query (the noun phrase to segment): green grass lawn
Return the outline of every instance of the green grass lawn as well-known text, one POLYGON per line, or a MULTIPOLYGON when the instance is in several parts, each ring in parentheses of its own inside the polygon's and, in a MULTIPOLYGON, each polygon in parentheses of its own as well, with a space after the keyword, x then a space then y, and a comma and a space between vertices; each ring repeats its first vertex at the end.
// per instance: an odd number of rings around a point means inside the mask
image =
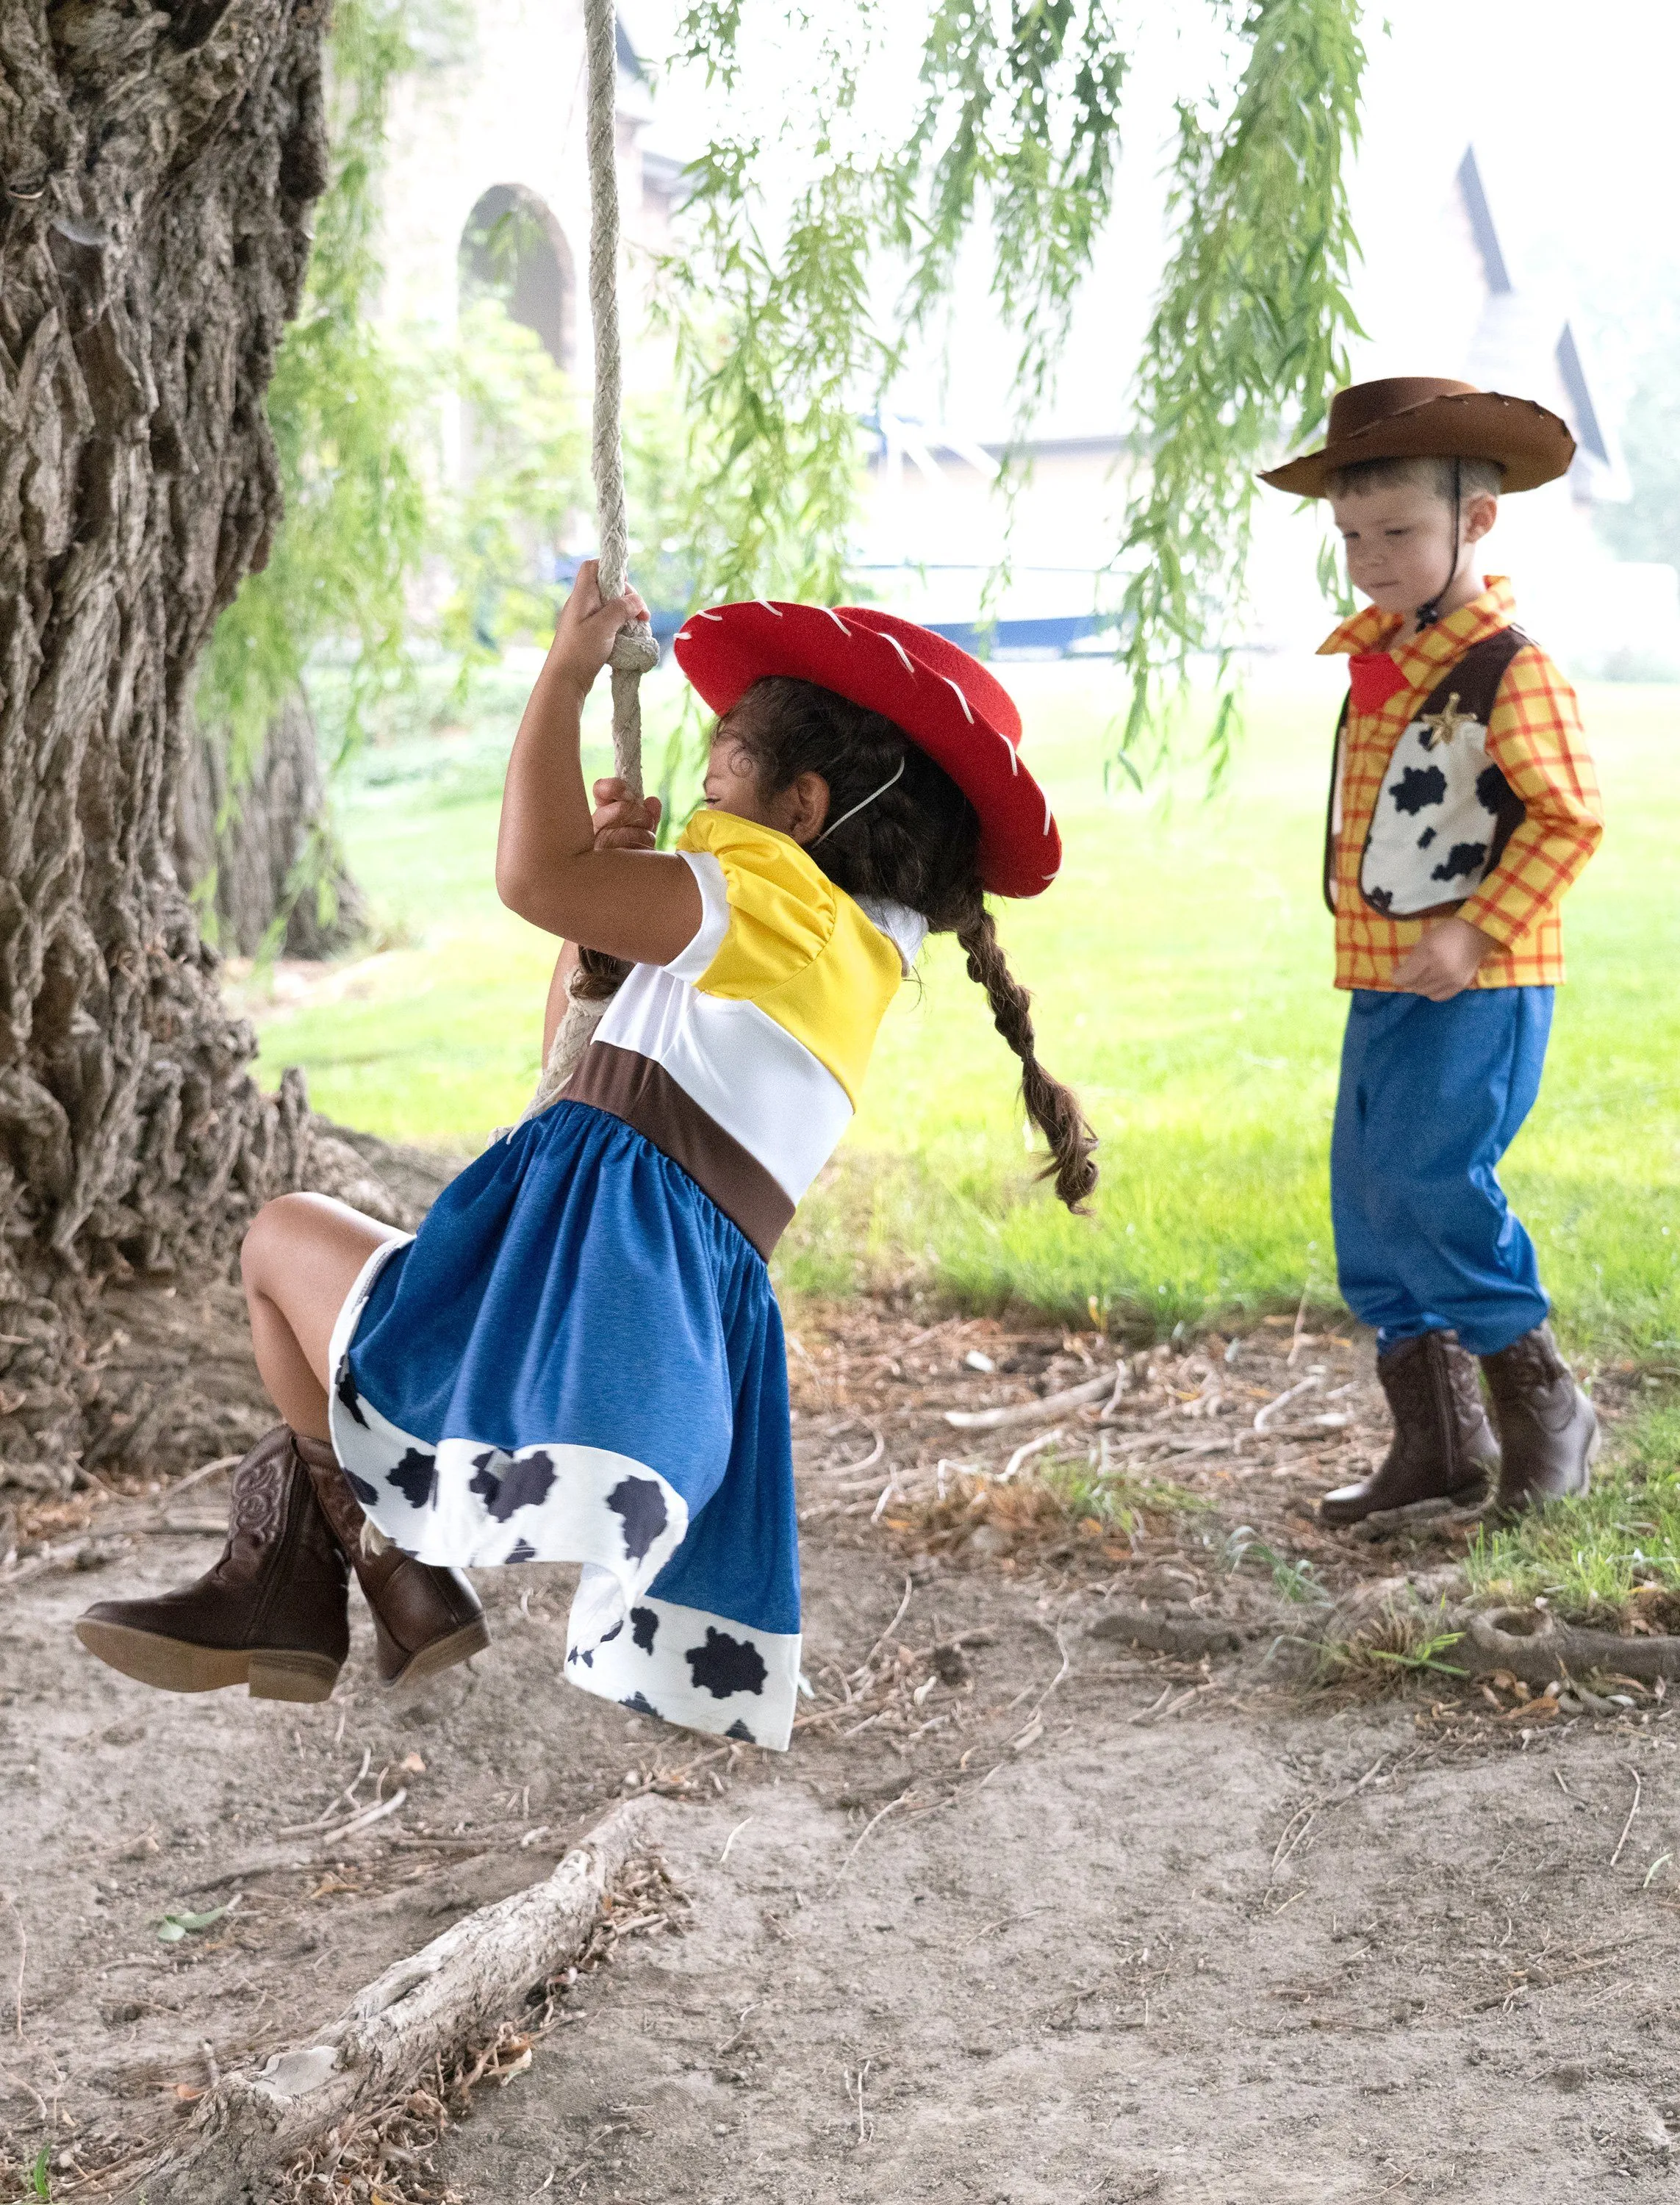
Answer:
MULTIPOLYGON (((1325 1167, 1343 1001, 1329 986, 1330 926, 1315 889, 1333 698, 1325 688, 1256 694, 1238 767, 1224 793, 1205 804, 1191 775, 1163 802, 1103 789, 1104 728, 1119 698, 1113 669, 1060 664, 1006 669, 1028 722, 1028 753, 1051 790, 1069 852, 1061 881, 1038 903, 1004 906, 1000 924, 1013 965, 1035 993, 1043 1061, 1079 1089, 1102 1139, 1103 1181, 1091 1217, 1071 1219, 1034 1180, 1015 1100, 1014 1066, 949 942, 935 944, 885 1025, 864 1105, 836 1163, 803 1208, 778 1262, 785 1286, 821 1293, 912 1278, 979 1304, 1018 1299, 1055 1312, 1100 1308, 1162 1325, 1334 1297, 1325 1167)), ((1680 820, 1680 690, 1605 686, 1585 700, 1611 813, 1607 842, 1570 902, 1570 984, 1562 991, 1542 1100, 1505 1168, 1571 1339, 1600 1352, 1674 1360, 1680 1352, 1680 904, 1674 888, 1680 820)), ((341 823, 354 868, 385 919, 390 948, 338 977, 331 997, 263 1016, 263 1076, 302 1064, 318 1108, 389 1137, 468 1150, 519 1111, 534 1083, 552 944, 500 908, 490 881, 497 787, 521 684, 504 676, 467 732, 409 737, 367 753, 344 793, 341 823)), ((662 675, 649 708, 655 734, 672 722, 677 692, 662 675)))

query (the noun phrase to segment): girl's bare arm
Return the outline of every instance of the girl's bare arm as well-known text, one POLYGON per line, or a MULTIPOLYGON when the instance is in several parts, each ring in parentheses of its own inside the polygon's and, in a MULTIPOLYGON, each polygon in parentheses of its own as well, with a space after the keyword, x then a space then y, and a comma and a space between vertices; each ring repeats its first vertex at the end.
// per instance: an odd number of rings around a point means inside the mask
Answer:
MULTIPOLYGON (((623 781, 606 777, 595 782, 596 807, 591 819, 597 849, 653 850, 662 806, 659 796, 632 799, 623 781)), ((568 942, 562 945, 548 990, 543 1017, 543 1061, 546 1066, 557 1029, 567 1006, 571 980, 579 964, 579 945, 568 942)))
POLYGON ((583 564, 522 719, 508 770, 498 840, 496 885, 506 906, 544 930, 632 961, 668 963, 692 940, 703 918, 700 890, 688 866, 674 853, 597 847, 580 762, 580 714, 589 688, 610 655, 615 633, 626 619, 645 616, 645 609, 632 592, 621 600, 603 601, 594 562, 583 564))

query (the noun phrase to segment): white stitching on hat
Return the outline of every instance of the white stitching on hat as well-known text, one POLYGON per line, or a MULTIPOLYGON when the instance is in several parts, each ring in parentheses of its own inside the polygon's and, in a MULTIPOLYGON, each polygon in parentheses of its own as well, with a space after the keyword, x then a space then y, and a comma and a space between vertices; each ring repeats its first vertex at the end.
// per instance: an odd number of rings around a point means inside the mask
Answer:
POLYGON ((1054 823, 1050 804, 1048 794, 1041 792, 1044 799, 1045 814, 1044 835, 1048 838, 1053 831, 1054 823))
POLYGON ((828 615, 840 630, 842 634, 850 637, 851 632, 837 613, 833 609, 825 606, 816 608, 828 615))
POLYGON ((754 601, 775 617, 780 618, 783 617, 783 614, 775 605, 766 600, 760 599, 754 601))
POLYGON ((974 715, 965 693, 954 680, 948 676, 941 675, 957 696, 965 713, 965 718, 971 725, 974 724, 974 715))
POLYGON ((693 617, 705 621, 721 623, 725 616, 721 613, 706 610, 703 610, 697 613, 693 617))
POLYGON ((916 669, 903 646, 895 637, 879 630, 873 630, 882 640, 890 645, 897 652, 908 673, 914 679, 916 669))
POLYGON ((1020 770, 1018 756, 1015 746, 1001 731, 994 730, 1004 745, 1010 762, 1012 777, 1018 775, 1020 770))
POLYGON ((678 642, 691 640, 691 630, 685 628, 673 639, 678 642))

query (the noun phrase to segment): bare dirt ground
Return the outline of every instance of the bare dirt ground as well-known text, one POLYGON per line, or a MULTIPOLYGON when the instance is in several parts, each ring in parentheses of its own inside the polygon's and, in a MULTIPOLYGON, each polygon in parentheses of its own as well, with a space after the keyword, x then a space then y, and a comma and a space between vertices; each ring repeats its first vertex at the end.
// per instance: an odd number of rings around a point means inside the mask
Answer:
MULTIPOLYGON (((580 1695, 560 1682, 570 1572, 541 1566, 484 1575, 493 1649, 401 1705, 380 1693, 364 1627, 335 1699, 318 1709, 149 1693, 86 1657, 68 1626, 91 1597, 182 1581, 217 1551, 223 1475, 172 1493, 163 1475, 14 1505, 0 1582, 0 2198, 31 2197, 39 2151, 54 2198, 134 2196, 145 2156, 182 2125, 213 2074, 306 2037, 374 1975, 466 1911, 541 1875, 614 1798, 651 1789, 669 1800, 663 1858, 685 1904, 628 1899, 610 1962, 553 1987, 555 2027, 490 2071, 421 2160, 298 2169, 275 2197, 806 2204, 806 2200, 1252 2201, 1665 2196, 1680 2108, 1671 1978, 1680 1938, 1679 1793, 1668 1706, 1645 1687, 1602 1681, 1596 1705, 1368 1662, 1326 1682, 1296 1640, 1377 1579, 1446 1585, 1470 1527, 1451 1519, 1376 1545, 1321 1530, 1314 1498, 1369 1460, 1382 1428, 1367 1355, 1350 1336, 1282 1322, 1244 1337, 1124 1352, 1100 1338, 872 1306, 800 1312, 793 1352, 811 1697, 788 1756, 691 1738, 580 1695), (1161 1618, 1167 1654, 1102 1629, 1140 1612, 1161 1618), (952 1427, 944 1412, 1023 1411, 994 1429, 952 1427)), ((231 1452, 263 1414, 222 1290, 191 1308, 135 1310, 126 1353, 222 1359, 223 1426, 194 1428, 204 1451, 231 1452)))

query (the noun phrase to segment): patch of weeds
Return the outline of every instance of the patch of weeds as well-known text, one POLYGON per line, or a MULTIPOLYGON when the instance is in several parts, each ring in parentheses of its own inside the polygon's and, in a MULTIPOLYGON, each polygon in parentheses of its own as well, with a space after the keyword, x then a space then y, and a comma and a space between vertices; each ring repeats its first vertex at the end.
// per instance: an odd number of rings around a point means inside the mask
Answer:
POLYGON ((157 1929, 157 1941, 166 1943, 178 1942, 211 1926, 235 1910, 236 1899, 201 1912, 174 1908, 164 1914, 157 1929))
POLYGON ((1252 1527, 1244 1525, 1233 1531, 1226 1541, 1223 1555, 1226 1568, 1233 1573, 1251 1561, 1268 1570, 1274 1590, 1288 1602, 1303 1606, 1323 1607, 1332 1604, 1333 1596, 1318 1576, 1311 1560, 1282 1554, 1261 1540, 1252 1527))
POLYGON ((1214 1502, 1187 1488, 1110 1463, 1106 1468, 1095 1454, 1062 1455, 1052 1452, 1044 1458, 1032 1482, 1051 1498, 1066 1519, 1079 1525, 1094 1522, 1101 1530, 1128 1536, 1146 1526, 1149 1517, 1192 1514, 1213 1508, 1214 1502))
POLYGON ((1446 1628, 1444 1606, 1430 1613, 1401 1604, 1382 1610, 1348 1638, 1325 1642, 1319 1653, 1319 1674, 1321 1682, 1350 1685, 1376 1693, 1396 1691, 1415 1678, 1428 1674, 1461 1679, 1468 1673, 1447 1658, 1463 1634, 1446 1628))
POLYGON ((1580 1498, 1558 1502, 1502 1530, 1479 1529, 1464 1563, 1471 1590, 1478 1598, 1520 1604, 1541 1597, 1559 1617, 1653 1632, 1680 1631, 1680 1400, 1670 1400, 1645 1409, 1618 1436, 1616 1459, 1597 1473, 1591 1489, 1580 1498))
POLYGON ((940 1491, 901 1503, 884 1519, 888 1528, 933 1549, 964 1547, 982 1528, 989 1528, 988 1550, 1066 1538, 1072 1531, 1112 1559, 1125 1559, 1131 1549, 1121 1542, 1167 1520, 1212 1509, 1216 1503, 1185 1487, 1101 1461, 1095 1449, 1074 1454, 1049 1451, 1008 1481, 978 1470, 947 1469, 941 1473, 940 1491))
POLYGON ((50 2201, 50 2190, 49 2171, 49 2154, 47 2147, 44 2146, 40 2149, 31 2172, 31 2181, 34 2195, 39 2199, 50 2201))

